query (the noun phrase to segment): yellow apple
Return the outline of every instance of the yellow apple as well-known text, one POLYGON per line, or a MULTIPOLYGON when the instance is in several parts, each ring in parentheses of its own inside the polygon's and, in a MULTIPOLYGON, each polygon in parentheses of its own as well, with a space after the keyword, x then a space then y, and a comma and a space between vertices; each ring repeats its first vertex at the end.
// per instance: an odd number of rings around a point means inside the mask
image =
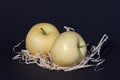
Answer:
POLYGON ((61 34, 59 36, 54 43, 52 49, 50 50, 51 56, 52 59, 54 63, 60 66, 70 66, 75 65, 81 61, 86 55, 87 49, 86 44, 84 40, 78 33, 71 31, 66 31, 68 32, 64 32, 61 34))
POLYGON ((58 36, 59 34, 59 32, 55 26, 49 23, 39 23, 35 25, 31 28, 26 37, 26 47, 30 52, 32 55, 41 54, 47 54, 50 50, 54 42, 58 36))

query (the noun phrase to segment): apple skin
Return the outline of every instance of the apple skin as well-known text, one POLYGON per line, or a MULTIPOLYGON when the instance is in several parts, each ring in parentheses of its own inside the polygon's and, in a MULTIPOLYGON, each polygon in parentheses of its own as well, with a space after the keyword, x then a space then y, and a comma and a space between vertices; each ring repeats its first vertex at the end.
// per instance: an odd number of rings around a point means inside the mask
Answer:
POLYGON ((87 49, 86 44, 82 37, 77 33, 72 31, 66 31, 68 32, 64 32, 61 34, 60 35, 56 40, 53 45, 52 49, 50 50, 51 56, 52 59, 54 63, 60 66, 71 66, 75 65, 81 61, 86 55, 87 49))
POLYGON ((30 54, 34 55, 38 54, 36 55, 41 54, 47 54, 50 50, 54 42, 58 36, 59 34, 59 32, 55 26, 49 23, 39 23, 35 25, 29 30, 29 31, 26 37, 26 47, 30 52, 30 54))

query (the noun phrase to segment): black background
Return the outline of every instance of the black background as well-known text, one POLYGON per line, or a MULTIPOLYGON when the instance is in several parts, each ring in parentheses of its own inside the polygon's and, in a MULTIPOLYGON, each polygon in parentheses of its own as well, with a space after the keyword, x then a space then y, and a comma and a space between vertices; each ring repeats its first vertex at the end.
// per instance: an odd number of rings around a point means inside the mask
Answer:
MULTIPOLYGON (((102 0, 5 0, 1 0, 0 3, 0 80, 120 80, 120 49, 120 28, 120 5, 119 1, 111 0, 106 1, 106 0, 100 1, 102 0), (36 65, 31 65, 21 64, 17 62, 19 61, 14 61, 13 62, 12 57, 16 55, 12 50, 12 47, 25 38, 28 31, 34 24, 38 23, 39 22, 48 22, 54 24, 60 31, 61 32, 65 31, 63 27, 64 25, 72 27, 76 29, 76 32, 80 33, 84 38, 86 42, 90 44, 91 45, 97 45, 97 44, 105 32, 109 36, 109 40, 105 43, 101 53, 104 55, 101 57, 106 59, 106 62, 101 66, 105 68, 102 71, 94 72, 93 68, 82 69, 69 72, 57 71, 51 71, 41 68, 36 65)), ((24 48, 25 45, 24 45, 19 49, 24 48)))

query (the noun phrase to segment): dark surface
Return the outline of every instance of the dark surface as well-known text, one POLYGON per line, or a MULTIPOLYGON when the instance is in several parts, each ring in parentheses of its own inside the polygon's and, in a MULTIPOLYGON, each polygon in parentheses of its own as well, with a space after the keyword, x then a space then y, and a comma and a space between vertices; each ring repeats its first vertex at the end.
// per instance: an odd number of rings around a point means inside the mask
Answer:
MULTIPOLYGON (((120 49, 120 28, 120 9, 119 0, 118 1, 112 0, 114 1, 108 0, 110 1, 86 0, 67 0, 69 1, 61 0, 18 0, 20 1, 12 0, 6 0, 2 1, 2 0, 0 2, 0 56, 0 80, 120 80, 120 49), (64 25, 72 27, 76 29, 76 32, 80 33, 83 36, 87 43, 91 45, 97 45, 97 44, 105 32, 109 36, 109 40, 105 43, 103 48, 102 51, 103 56, 102 57, 106 59, 106 62, 101 66, 105 68, 104 69, 100 71, 96 72, 93 71, 93 68, 82 69, 69 72, 57 71, 51 71, 41 68, 36 65, 31 65, 21 64, 17 62, 19 61, 14 61, 13 62, 12 57, 17 55, 13 53, 12 48, 15 45, 23 39, 25 39, 25 37, 28 31, 31 27, 33 25, 39 22, 49 22, 55 25, 60 31, 61 32, 65 31, 63 28, 64 25)), ((23 46, 20 48, 24 48, 24 44, 23 46)))

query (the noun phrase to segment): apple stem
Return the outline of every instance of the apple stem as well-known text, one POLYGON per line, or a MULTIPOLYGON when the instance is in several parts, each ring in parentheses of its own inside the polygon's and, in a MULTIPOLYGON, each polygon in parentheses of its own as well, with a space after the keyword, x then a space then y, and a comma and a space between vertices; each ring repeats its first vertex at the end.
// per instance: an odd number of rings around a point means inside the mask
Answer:
POLYGON ((42 27, 41 30, 42 30, 44 35, 46 35, 46 33, 44 29, 42 27))
POLYGON ((81 48, 85 46, 88 46, 90 44, 86 44, 78 47, 81 48))

